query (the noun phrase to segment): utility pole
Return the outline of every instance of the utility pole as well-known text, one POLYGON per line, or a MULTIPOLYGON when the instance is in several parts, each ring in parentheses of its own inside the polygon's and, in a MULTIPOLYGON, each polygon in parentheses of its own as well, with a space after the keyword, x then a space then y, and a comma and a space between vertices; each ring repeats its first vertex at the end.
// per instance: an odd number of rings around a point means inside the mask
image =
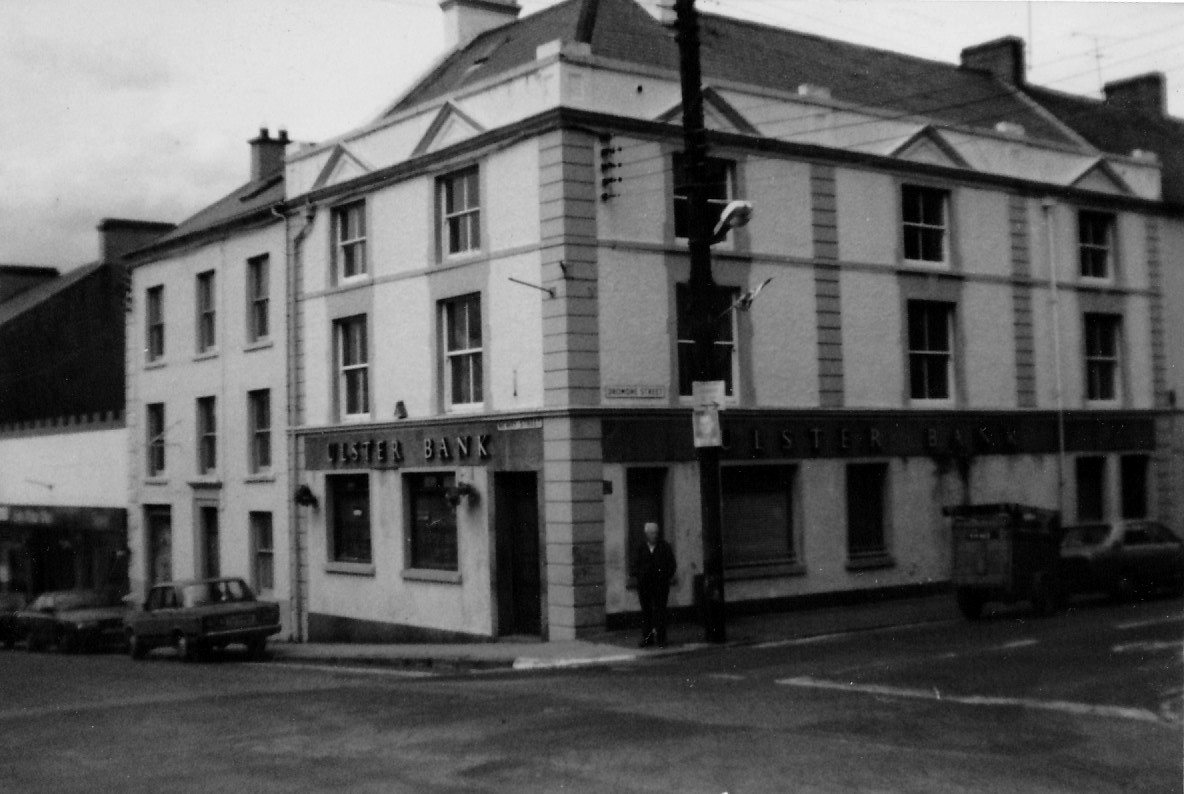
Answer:
MULTIPOLYGON (((677 38, 680 51, 680 68, 683 111, 685 183, 688 187, 688 242, 690 259, 689 310, 694 346, 694 381, 717 380, 714 361, 719 306, 713 300, 715 289, 711 268, 711 242, 713 230, 709 215, 706 189, 708 140, 704 122, 698 17, 693 0, 675 0, 677 38)), ((699 476, 703 557, 702 607, 706 642, 723 643, 726 639, 719 463, 720 447, 696 447, 699 476)))

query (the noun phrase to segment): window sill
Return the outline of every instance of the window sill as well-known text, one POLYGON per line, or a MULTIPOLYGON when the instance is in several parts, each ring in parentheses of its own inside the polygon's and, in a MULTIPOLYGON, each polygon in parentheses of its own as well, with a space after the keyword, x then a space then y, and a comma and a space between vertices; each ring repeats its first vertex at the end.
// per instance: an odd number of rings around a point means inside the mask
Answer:
POLYGON ((466 404, 451 404, 447 406, 446 413, 459 414, 474 414, 483 412, 486 409, 484 403, 468 403, 466 404))
POLYGON ((222 481, 215 477, 201 477, 187 481, 187 484, 194 489, 221 489, 223 485, 222 481))
POLYGON ((932 270, 949 271, 952 269, 952 263, 947 260, 924 260, 902 259, 900 263, 901 268, 932 270))
POLYGON ((196 362, 199 361, 203 361, 217 358, 219 354, 218 349, 214 348, 213 349, 202 351, 194 355, 192 360, 196 362))
POLYGON ((243 349, 244 352, 251 352, 271 348, 274 346, 274 341, 269 338, 265 338, 246 344, 243 349))
POLYGON ((161 369, 167 366, 167 362, 163 358, 144 362, 143 370, 161 369))
POLYGON ((849 558, 846 564, 847 571, 860 571, 895 567, 895 561, 891 554, 887 552, 876 554, 869 554, 864 556, 849 558))
POLYGON ((443 254, 439 260, 439 264, 444 266, 461 265, 481 260, 484 256, 484 251, 481 249, 473 249, 465 251, 450 254, 448 253, 443 254))
POLYGON ((169 481, 168 477, 154 476, 144 478, 144 484, 151 486, 160 486, 167 485, 169 481))
POLYGON ((340 574, 372 577, 376 575, 376 568, 374 564, 369 563, 339 562, 332 561, 325 563, 325 572, 332 574, 340 574))
POLYGON ((401 576, 404 580, 453 584, 462 584, 462 579, 461 574, 457 571, 448 571, 428 569, 415 569, 405 569, 401 572, 401 576))
POLYGON ((942 399, 916 398, 910 398, 908 402, 908 407, 922 409, 951 409, 956 407, 956 401, 948 398, 942 399))
POLYGON ((362 414, 343 415, 339 421, 343 424, 359 424, 369 422, 373 419, 370 413, 362 414))
POLYGON ((788 576, 804 576, 808 571, 804 564, 792 561, 785 562, 727 567, 724 572, 726 581, 772 578, 788 576))
POLYGON ((277 480, 273 473, 261 473, 250 474, 244 478, 244 483, 273 483, 277 480))
POLYGON ((1111 409, 1117 409, 1122 407, 1121 403, 1118 399, 1106 400, 1087 400, 1085 402, 1085 407, 1092 410, 1111 409))

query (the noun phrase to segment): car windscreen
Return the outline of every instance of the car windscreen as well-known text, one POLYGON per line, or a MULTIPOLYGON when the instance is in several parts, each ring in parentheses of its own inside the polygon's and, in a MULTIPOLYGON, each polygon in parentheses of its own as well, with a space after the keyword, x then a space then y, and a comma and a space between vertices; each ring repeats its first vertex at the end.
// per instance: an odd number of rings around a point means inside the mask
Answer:
POLYGON ((1062 546, 1068 548, 1097 546, 1105 541, 1111 531, 1109 525, 1102 524, 1084 525, 1068 527, 1065 531, 1062 546))
POLYGON ((211 582, 203 582, 186 585, 182 591, 182 602, 184 607, 194 607, 220 603, 248 601, 253 600, 253 595, 243 582, 236 580, 223 580, 211 582))

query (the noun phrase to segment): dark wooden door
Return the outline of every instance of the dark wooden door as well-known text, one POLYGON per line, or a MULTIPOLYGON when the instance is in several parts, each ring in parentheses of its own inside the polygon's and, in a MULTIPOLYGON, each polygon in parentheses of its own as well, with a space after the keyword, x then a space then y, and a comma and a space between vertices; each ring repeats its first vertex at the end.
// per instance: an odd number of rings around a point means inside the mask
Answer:
POLYGON ((495 474, 497 545, 499 634, 541 634, 541 566, 537 475, 533 472, 501 472, 495 474))

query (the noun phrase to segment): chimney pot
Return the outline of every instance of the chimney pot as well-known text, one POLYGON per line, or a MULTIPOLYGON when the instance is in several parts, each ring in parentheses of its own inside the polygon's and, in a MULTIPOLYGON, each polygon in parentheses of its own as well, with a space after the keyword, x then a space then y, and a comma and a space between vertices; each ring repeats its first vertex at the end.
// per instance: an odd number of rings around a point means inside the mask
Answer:
POLYGON ((447 49, 454 50, 463 48, 483 33, 511 22, 517 19, 521 9, 516 0, 440 0, 439 4, 444 14, 445 44, 447 49))
POLYGON ((250 175, 253 182, 262 180, 270 177, 283 169, 286 146, 290 142, 286 130, 280 130, 276 138, 270 138, 268 127, 261 127, 258 137, 248 142, 251 148, 250 175))
POLYGON ((1160 116, 1166 115, 1166 78, 1163 72, 1153 72, 1104 84, 1105 103, 1123 109, 1139 110, 1160 116))
POLYGON ((963 49, 961 53, 961 68, 988 72, 1009 85, 1018 86, 1023 85, 1025 80, 1024 41, 1016 36, 1008 36, 963 49))

